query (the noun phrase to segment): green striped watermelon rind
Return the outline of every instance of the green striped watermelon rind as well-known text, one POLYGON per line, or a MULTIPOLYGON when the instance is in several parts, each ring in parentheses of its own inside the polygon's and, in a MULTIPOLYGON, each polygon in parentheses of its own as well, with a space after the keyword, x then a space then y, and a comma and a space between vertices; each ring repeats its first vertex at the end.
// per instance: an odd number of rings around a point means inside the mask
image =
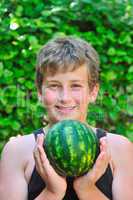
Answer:
POLYGON ((87 125, 75 120, 64 120, 62 121, 57 123, 50 128, 46 136, 44 143, 44 148, 48 158, 51 164, 59 175, 64 176, 68 176, 75 177, 80 176, 88 172, 92 167, 96 159, 97 151, 99 143, 97 138, 93 130, 89 127, 87 125), (85 138, 84 143, 82 142, 81 144, 82 138, 83 137, 85 138), (91 143, 92 141, 93 148, 89 148, 89 144, 91 147, 91 143), (76 155, 75 152, 71 150, 77 150, 78 153, 76 155), (76 134, 73 134, 73 129, 75 126, 74 133, 76 134), (79 160, 77 161, 79 162, 75 162, 75 159, 79 160), (67 141, 67 145, 65 142, 62 141, 67 141), (60 134, 56 131, 60 131, 60 134), (68 135, 68 131, 69 129, 69 133, 68 135))

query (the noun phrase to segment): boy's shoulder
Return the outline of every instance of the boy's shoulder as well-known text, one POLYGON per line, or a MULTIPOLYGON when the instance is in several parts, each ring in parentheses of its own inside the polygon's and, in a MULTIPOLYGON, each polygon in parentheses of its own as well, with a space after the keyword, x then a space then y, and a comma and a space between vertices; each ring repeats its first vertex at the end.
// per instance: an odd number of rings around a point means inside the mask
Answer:
POLYGON ((111 152, 111 153, 116 160, 117 162, 120 159, 129 158, 127 157, 131 158, 133 154, 133 145, 131 141, 126 137, 122 135, 111 133, 107 133, 107 141, 109 145, 111 152))
POLYGON ((13 157, 13 161, 15 158, 15 160, 19 160, 23 162, 26 162, 27 158, 28 160, 29 158, 33 152, 35 145, 35 139, 33 134, 28 134, 30 135, 26 135, 19 137, 14 137, 14 138, 9 140, 5 145, 2 152, 2 157, 6 159, 12 159, 13 157))
POLYGON ((18 147, 18 149, 23 150, 23 148, 27 147, 28 145, 33 146, 35 145, 35 139, 33 133, 27 135, 23 135, 19 137, 15 136, 17 137, 13 137, 13 139, 9 139, 9 140, 6 144, 6 146, 10 146, 10 147, 14 148, 18 147))
MULTIPOLYGON (((116 153, 116 155, 120 153, 122 156, 122 152, 123 152, 125 156, 127 154, 132 151, 133 151, 133 143, 126 137, 122 135, 116 133, 112 133, 100 128, 100 130, 106 133, 107 138, 107 142, 110 148, 111 150, 112 148, 112 153, 113 151, 115 155, 116 153)), ((99 128, 92 127, 93 131, 96 133, 99 128)))
POLYGON ((110 144, 111 142, 112 146, 113 144, 119 146, 123 147, 124 146, 131 145, 132 144, 130 140, 126 137, 122 135, 114 133, 108 132, 107 133, 107 137, 110 144))

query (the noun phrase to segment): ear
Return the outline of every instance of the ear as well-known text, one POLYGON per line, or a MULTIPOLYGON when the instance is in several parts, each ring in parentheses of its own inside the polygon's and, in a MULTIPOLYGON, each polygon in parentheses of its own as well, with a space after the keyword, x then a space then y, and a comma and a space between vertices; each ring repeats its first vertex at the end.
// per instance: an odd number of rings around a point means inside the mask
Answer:
POLYGON ((98 94, 99 88, 99 84, 96 84, 93 88, 91 92, 90 91, 90 96, 89 101, 92 103, 94 103, 96 100, 98 94))
POLYGON ((39 102, 42 102, 42 93, 40 92, 38 92, 38 98, 39 102))

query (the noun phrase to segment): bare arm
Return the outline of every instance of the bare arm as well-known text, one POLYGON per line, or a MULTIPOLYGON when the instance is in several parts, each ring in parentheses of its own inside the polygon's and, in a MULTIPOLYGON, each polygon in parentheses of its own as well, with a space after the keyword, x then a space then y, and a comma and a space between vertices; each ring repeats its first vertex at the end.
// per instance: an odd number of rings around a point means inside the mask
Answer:
POLYGON ((120 137, 118 145, 116 145, 115 151, 113 157, 114 155, 115 164, 116 168, 115 169, 113 185, 113 200, 133 200, 133 162, 133 144, 123 137, 120 137), (116 152, 118 153, 115 153, 116 152))
POLYGON ((21 148, 20 147, 19 148, 17 143, 12 141, 13 142, 8 142, 5 146, 3 150, 1 159, 0 164, 0 192, 1 200, 26 200, 27 198, 27 184, 24 175, 24 162, 21 148))
POLYGON ((45 188, 40 194, 39 196, 34 199, 37 200, 62 200, 63 198, 59 196, 56 196, 47 190, 47 188, 45 188))
MULTIPOLYGON (((30 136, 18 137, 14 137, 10 139, 10 140, 5 147, 2 153, 2 156, 0 168, 0 200, 26 200, 28 197, 28 189, 27 191, 28 185, 28 181, 26 177, 25 172, 27 167, 27 163, 28 163, 30 158, 33 157, 33 151, 35 147, 36 143, 35 142, 34 137, 30 136)), ((50 192, 46 187, 38 196, 35 200, 60 200, 62 199, 61 195, 55 195, 55 193, 54 192, 50 192)), ((58 181, 55 176, 54 181, 54 182, 58 181)), ((47 163, 46 161, 45 164, 47 163)), ((62 183, 60 186, 61 187, 62 183)))
POLYGON ((79 199, 82 200, 86 200, 91 199, 96 200, 94 199, 99 200, 111 200, 106 196, 94 185, 90 187, 85 193, 85 190, 82 194, 82 192, 80 192, 79 199))
MULTIPOLYGON (((133 174, 132 170, 133 166, 133 144, 126 138, 122 136, 110 134, 108 144, 110 146, 111 152, 111 157, 113 160, 114 166, 113 181, 112 188, 113 200, 133 200, 133 174)), ((80 200, 94 199, 99 200, 110 200, 94 185, 96 184, 88 184, 85 188, 83 184, 86 183, 82 181, 79 186, 77 190, 77 194, 78 194, 80 200), (80 190, 79 192, 79 187, 83 187, 80 190)), ((98 172, 98 168, 100 173, 101 170, 100 169, 100 164, 102 168, 102 162, 98 162, 101 160, 99 159, 100 160, 96 163, 97 167, 96 171, 98 172)), ((87 180, 87 176, 83 178, 87 180)))

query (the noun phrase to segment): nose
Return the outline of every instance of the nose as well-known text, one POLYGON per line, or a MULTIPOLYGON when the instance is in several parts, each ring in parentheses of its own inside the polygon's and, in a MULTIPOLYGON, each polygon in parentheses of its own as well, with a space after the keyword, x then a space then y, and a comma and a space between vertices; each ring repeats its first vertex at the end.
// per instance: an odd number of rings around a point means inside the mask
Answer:
POLYGON ((71 98, 71 93, 68 88, 62 88, 61 92, 60 90, 59 99, 60 103, 65 104, 69 104, 67 103, 71 102, 72 96, 71 98))

